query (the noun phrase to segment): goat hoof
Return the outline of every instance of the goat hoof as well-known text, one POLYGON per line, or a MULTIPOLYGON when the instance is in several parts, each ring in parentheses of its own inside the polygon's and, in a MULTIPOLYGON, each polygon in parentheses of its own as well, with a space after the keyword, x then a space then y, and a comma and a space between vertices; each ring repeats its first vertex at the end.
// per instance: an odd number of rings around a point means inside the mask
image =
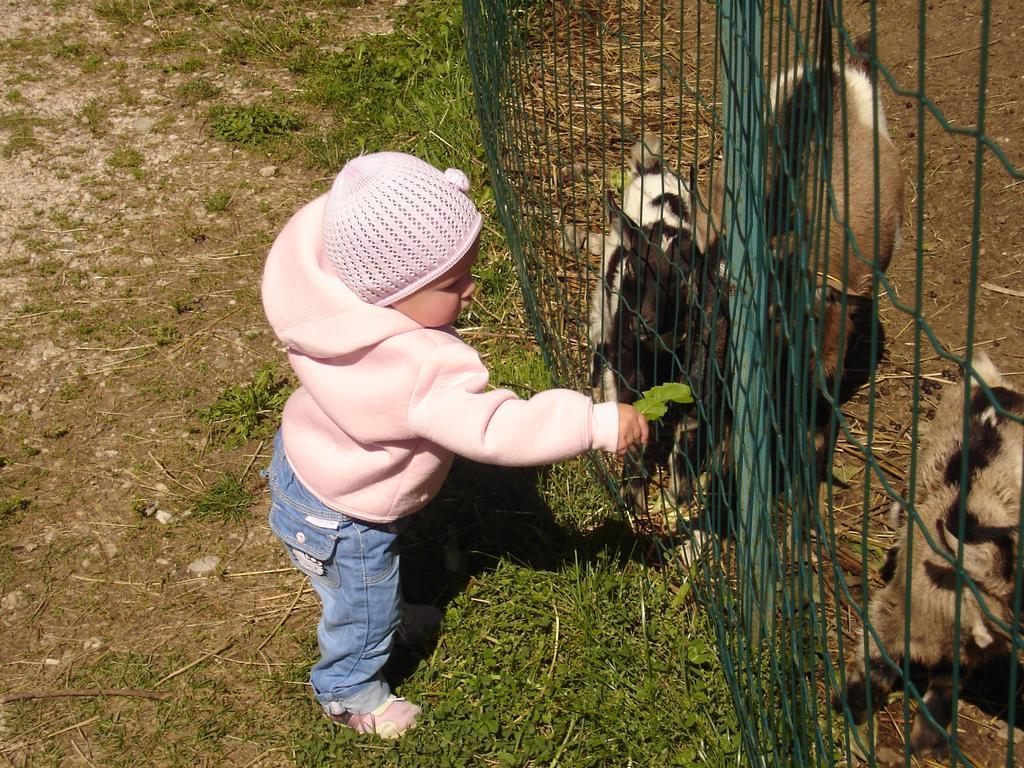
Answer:
POLYGON ((928 724, 917 721, 912 731, 910 743, 912 753, 919 758, 929 758, 937 760, 941 760, 947 756, 949 752, 948 735, 945 731, 941 731, 928 724))

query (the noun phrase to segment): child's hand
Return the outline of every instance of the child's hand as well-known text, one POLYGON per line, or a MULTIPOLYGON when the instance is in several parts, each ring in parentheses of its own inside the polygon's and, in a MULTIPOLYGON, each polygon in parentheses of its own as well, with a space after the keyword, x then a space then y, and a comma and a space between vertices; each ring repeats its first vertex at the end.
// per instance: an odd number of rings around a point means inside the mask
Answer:
POLYGON ((637 444, 646 444, 648 440, 648 421, 637 409, 630 405, 619 403, 618 407, 619 417, 619 431, 616 455, 623 456, 630 446, 637 444))

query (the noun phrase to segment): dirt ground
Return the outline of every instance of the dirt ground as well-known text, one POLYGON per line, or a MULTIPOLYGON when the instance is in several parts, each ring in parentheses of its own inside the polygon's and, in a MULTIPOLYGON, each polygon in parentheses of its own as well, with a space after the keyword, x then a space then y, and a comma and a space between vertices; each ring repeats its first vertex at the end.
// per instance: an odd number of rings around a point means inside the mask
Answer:
MULTIPOLYGON (((930 106, 919 123, 920 74, 918 4, 901 0, 878 8, 879 56, 891 69, 895 88, 884 95, 888 120, 907 175, 907 210, 902 243, 887 273, 900 303, 912 308, 916 290, 922 294, 921 315, 940 346, 950 353, 963 354, 967 343, 973 220, 978 214, 978 247, 973 342, 1012 377, 1024 376, 1024 354, 1019 345, 1024 326, 1024 188, 1019 171, 1024 161, 1024 132, 1020 115, 1024 104, 1024 59, 1018 50, 1024 27, 1006 7, 992 7, 985 94, 984 133, 990 143, 982 158, 980 211, 976 211, 973 196, 976 175, 975 136, 960 132, 978 127, 979 75, 981 68, 981 4, 927 4, 923 88, 930 106), (991 149, 997 147, 1017 174, 1015 179, 991 149), (919 242, 922 256, 918 265, 914 248, 919 242)), ((888 338, 887 358, 880 364, 875 448, 894 487, 904 493, 909 450, 915 335, 913 315, 883 300, 881 312, 888 338)), ((1007 726, 981 698, 960 703, 960 745, 976 766, 1007 765, 1007 726)), ((897 699, 877 719, 880 736, 878 758, 882 764, 903 764, 902 699, 897 699)), ((933 342, 922 336, 922 373, 937 382, 956 373, 955 365, 937 356, 933 342)), ((872 482, 872 526, 885 544, 889 532, 883 520, 890 504, 879 483, 872 482)), ((856 489, 857 498, 848 497, 851 532, 860 527, 863 504, 862 487, 856 489)), ((847 408, 854 424, 866 425, 867 399, 860 396, 847 408)), ((926 415, 934 401, 935 388, 923 381, 922 408, 926 415)), ((1024 732, 1015 731, 1015 763, 1024 765, 1024 732)), ((867 8, 859 7, 860 22, 868 29, 867 8)), ((1005 707, 1005 692, 997 697, 1005 707)))
MULTIPOLYGON (((265 491, 257 473, 269 460, 269 444, 234 450, 212 441, 196 413, 282 355, 266 324, 257 294, 263 261, 273 236, 294 210, 327 188, 330 179, 299 161, 285 162, 211 138, 207 111, 213 100, 189 97, 197 60, 217 103, 259 104, 296 87, 285 69, 223 60, 218 49, 177 50, 178 19, 148 14, 145 5, 107 3, 140 15, 128 24, 100 16, 91 3, 2 1, 0 18, 0 77, 5 95, 0 106, 0 229, 5 245, 0 256, 0 531, 0 695, 76 690, 151 688, 165 696, 189 675, 171 673, 196 661, 215 681, 196 712, 248 711, 254 730, 230 733, 231 759, 209 765, 288 765, 277 749, 265 754, 258 731, 275 714, 269 702, 247 701, 255 669, 268 676, 307 649, 267 641, 286 612, 294 623, 314 606, 267 528, 265 491), (247 523, 228 526, 188 518, 195 499, 226 473, 239 477, 255 499, 247 523)), ((160 733, 160 714, 145 699, 107 698, 104 719, 116 734, 100 738, 83 708, 97 699, 47 698, 0 705, 0 765, 118 765, 160 733)), ((386 31, 390 0, 355 7, 310 4, 308 13, 323 20, 335 45, 361 30, 386 31)), ((212 47, 256 27, 246 4, 218 5, 209 26, 212 47)), ((173 743, 147 764, 202 764, 188 749, 177 763, 173 743)))
MULTIPOLYGON (((279 162, 210 138, 205 103, 187 103, 179 95, 189 75, 154 58, 160 42, 175 32, 155 17, 133 25, 112 25, 87 5, 0 0, 0 73, 6 94, 0 112, 0 139, 5 146, 0 177, 0 228, 7 246, 0 255, 0 531, 0 694, 129 687, 123 671, 135 657, 167 672, 151 687, 171 692, 184 671, 200 665, 220 668, 218 698, 244 698, 243 676, 254 663, 271 668, 300 653, 272 635, 282 617, 306 615, 313 607, 264 524, 259 471, 270 454, 266 442, 244 451, 213 444, 195 413, 280 354, 258 306, 258 282, 265 251, 288 214, 327 186, 328 179, 296 162, 279 162), (194 499, 226 472, 238 475, 257 496, 250 524, 236 529, 187 519, 194 499), (231 204, 212 213, 204 202, 226 190, 231 204), (211 572, 202 561, 218 558, 211 572)), ((888 277, 901 302, 912 307, 921 268, 922 315, 944 348, 959 354, 966 344, 976 142, 973 136, 944 129, 930 109, 918 124, 918 3, 898 0, 879 7, 880 53, 903 93, 885 92, 889 123, 907 172, 907 222, 888 277)), ((981 201, 974 339, 1012 376, 1024 376, 1019 338, 1024 324, 1024 184, 1004 168, 993 146, 1017 169, 1024 165, 1024 64, 1019 49, 1024 27, 1011 4, 992 4, 981 201)), ((924 82, 929 103, 959 130, 977 125, 980 5, 935 3, 928 6, 924 82)), ((87 735, 90 722, 71 699, 41 699, 29 713, 25 701, 0 705, 0 763, 29 766, 57 740, 63 747, 62 765, 103 765, 112 762, 87 735)), ((889 349, 879 375, 881 438, 903 434, 909 421, 915 339, 912 315, 883 302, 889 349)), ((220 62, 211 77, 222 98, 248 104, 294 86, 287 70, 220 62)), ((962 707, 962 745, 978 766, 1005 765, 1005 723, 966 702, 962 707)), ((353 10, 323 6, 339 43, 354 30, 381 27, 384 2, 353 10)), ((883 759, 903 753, 894 724, 903 717, 899 702, 881 719, 883 759)), ((242 733, 232 765, 279 764, 242 733)), ((226 34, 254 23, 241 4, 217 17, 226 34)), ((925 339, 924 372, 938 375, 954 368, 931 351, 925 339)), ((892 441, 890 459, 896 484, 905 455, 892 441)), ((274 715, 267 702, 251 702, 254 721, 274 715)), ((138 723, 126 727, 126 738, 146 736, 154 726, 138 723)), ((849 407, 853 418, 867 413, 863 397, 849 407)))

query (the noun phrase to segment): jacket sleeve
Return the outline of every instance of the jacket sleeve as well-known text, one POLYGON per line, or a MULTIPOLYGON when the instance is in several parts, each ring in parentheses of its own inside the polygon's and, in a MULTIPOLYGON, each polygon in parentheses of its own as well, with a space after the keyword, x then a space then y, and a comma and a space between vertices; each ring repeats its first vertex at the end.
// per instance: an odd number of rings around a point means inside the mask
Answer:
POLYGON ((409 424, 414 433, 460 455, 479 462, 508 466, 533 466, 556 462, 577 456, 592 448, 615 451, 618 438, 618 411, 615 403, 594 404, 588 396, 565 389, 550 389, 524 400, 509 390, 485 390, 489 376, 476 352, 466 345, 459 343, 441 345, 425 360, 410 401, 409 424))

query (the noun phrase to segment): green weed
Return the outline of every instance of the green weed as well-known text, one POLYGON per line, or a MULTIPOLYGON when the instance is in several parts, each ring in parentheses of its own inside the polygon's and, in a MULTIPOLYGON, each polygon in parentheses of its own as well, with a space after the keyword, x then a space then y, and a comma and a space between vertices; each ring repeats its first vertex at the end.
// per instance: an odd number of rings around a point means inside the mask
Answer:
POLYGON ((279 60, 306 46, 308 40, 317 36, 321 24, 304 15, 283 20, 277 20, 235 31, 224 43, 221 54, 226 61, 236 63, 248 63, 263 60, 279 60))
POLYGON ((147 3, 140 0, 101 0, 92 7, 96 14, 101 18, 109 22, 124 25, 139 23, 143 20, 147 10, 147 3))
POLYGON ((22 132, 13 134, 3 146, 1 152, 4 158, 9 158, 23 151, 37 148, 39 145, 38 139, 35 137, 33 127, 29 124, 22 132))
POLYGON ((189 57, 175 64, 170 64, 165 66, 165 71, 170 72, 179 72, 185 74, 193 74, 204 70, 206 62, 202 59, 194 57, 189 57))
POLYGON ((15 496, 10 498, 0 499, 0 527, 5 526, 18 520, 22 514, 26 512, 31 508, 32 504, 31 500, 19 496, 15 496))
POLYGON ((216 191, 208 197, 203 200, 203 204, 206 211, 210 213, 220 213, 227 209, 233 198, 234 193, 231 190, 221 189, 216 191))
POLYGON ((61 385, 57 393, 58 399, 63 402, 69 402, 80 396, 86 387, 80 382, 67 381, 61 385))
POLYGON ((61 40, 54 49, 54 55, 56 58, 73 59, 79 59, 85 57, 88 53, 90 49, 88 43, 83 40, 61 40))
POLYGON ((213 433, 220 436, 230 444, 239 444, 253 438, 266 438, 272 435, 276 428, 280 413, 289 394, 290 387, 286 379, 278 374, 275 365, 269 365, 258 371, 251 383, 227 389, 212 406, 200 412, 200 417, 209 427, 213 433))
POLYGON ((238 478, 230 474, 224 474, 214 484, 192 499, 193 517, 200 520, 213 520, 229 523, 239 523, 248 518, 248 511, 255 499, 254 495, 248 491, 238 478))
POLYGON ((197 311, 202 308, 202 299, 194 296, 184 296, 176 299, 172 302, 172 306, 176 313, 180 315, 197 311))
POLYGON ((150 689, 161 676, 160 670, 154 668, 152 656, 120 651, 111 651, 105 654, 92 666, 77 665, 71 675, 72 684, 87 688, 104 686, 132 689, 150 689))
MULTIPOLYGON (((23 242, 26 248, 37 254, 51 254, 59 245, 52 240, 42 237, 26 237, 23 242)), ((42 266, 42 273, 47 275, 48 266, 46 265, 53 263, 45 260, 41 262, 42 266)), ((52 270, 49 274, 53 274, 57 270, 52 270)))
POLYGON ((98 99, 92 99, 83 106, 78 115, 78 120, 83 124, 88 126, 90 131, 95 135, 100 135, 105 131, 109 120, 109 107, 98 99))
POLYGON ((167 323, 158 323, 151 327, 149 331, 149 335, 157 347, 163 347, 174 343, 181 338, 180 330, 175 325, 167 323))
POLYGON ((52 276, 60 273, 63 269, 63 264, 57 260, 51 260, 43 259, 36 262, 35 267, 36 272, 42 276, 52 276))
POLYGON ((179 90, 180 101, 187 105, 193 105, 201 101, 213 98, 219 94, 221 89, 213 84, 207 79, 201 77, 193 80, 181 86, 179 90))
POLYGON ((195 48, 195 32, 191 31, 181 31, 161 34, 157 40, 150 46, 154 54, 158 54, 171 53, 179 51, 187 51, 195 48))
POLYGON ((214 137, 223 141, 251 146, 258 146, 283 137, 301 128, 304 122, 299 115, 290 111, 276 111, 257 105, 230 108, 218 107, 211 111, 210 116, 212 121, 211 132, 214 137))
POLYGON ((107 160, 107 164, 114 169, 126 171, 137 177, 141 175, 141 168, 143 161, 143 155, 139 150, 132 147, 120 147, 113 152, 107 160))

